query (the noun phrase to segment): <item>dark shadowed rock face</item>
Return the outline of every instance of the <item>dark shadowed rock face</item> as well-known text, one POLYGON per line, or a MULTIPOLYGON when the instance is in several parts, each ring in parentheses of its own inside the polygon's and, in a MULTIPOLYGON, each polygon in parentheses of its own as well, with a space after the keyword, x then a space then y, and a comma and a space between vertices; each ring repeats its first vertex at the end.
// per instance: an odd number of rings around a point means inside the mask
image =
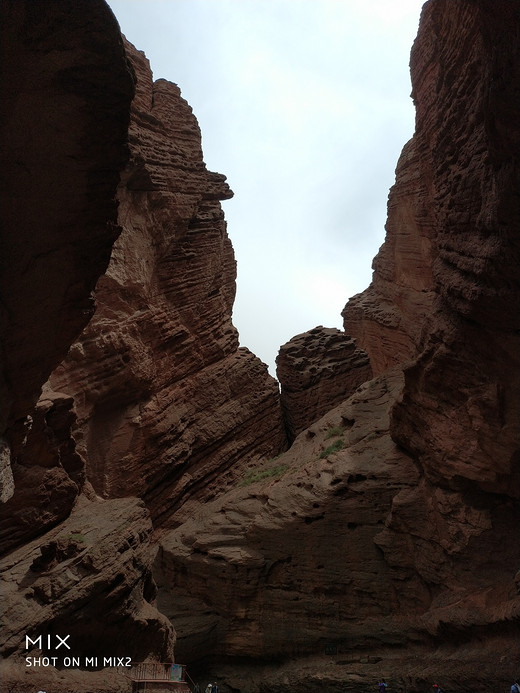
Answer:
MULTIPOLYGON (((2 682, 12 682, 13 690, 31 691, 45 683, 47 690, 68 691, 114 690, 110 669, 104 670, 105 677, 98 681, 86 672, 77 680, 78 671, 37 668, 27 674, 23 659, 27 633, 34 641, 41 633, 46 643, 46 634, 69 633, 70 654, 84 661, 86 657, 118 656, 140 661, 152 656, 164 661, 173 661, 174 632, 171 624, 153 605, 156 589, 150 572, 155 550, 152 540, 152 523, 143 503, 134 498, 90 501, 82 496, 70 516, 57 527, 41 537, 10 553, 0 564, 0 578, 2 593, 2 656, 2 682), (20 669, 15 668, 21 659, 20 669)), ((36 647, 31 655, 42 656, 36 647)), ((119 685, 126 680, 119 674, 119 685)))
POLYGON ((43 11, 40 4, 24 0, 2 3, 1 69, 2 89, 1 119, 2 133, 2 231, 0 261, 2 360, 2 426, 24 417, 37 400, 42 383, 67 352, 71 343, 88 321, 94 310, 92 293, 97 280, 107 267, 112 245, 119 232, 114 194, 125 162, 129 107, 133 92, 133 81, 117 26, 107 6, 100 0, 93 0, 86 14, 80 3, 57 0, 50 11, 43 11))
POLYGON ((356 343, 337 328, 325 328, 320 326, 293 338, 281 348, 277 360, 277 374, 281 388, 281 401, 285 424, 291 441, 302 431, 320 418, 329 410, 350 396, 358 386, 371 378, 372 372, 367 354, 356 347, 356 343))
MULTIPOLYGON (((282 348, 280 376, 291 395, 287 409, 295 441, 286 453, 277 385, 263 364, 239 344, 230 318, 235 286, 234 258, 219 201, 232 195, 223 176, 206 171, 197 122, 175 84, 153 80, 145 57, 127 45, 138 82, 129 131, 130 157, 118 187, 119 217, 112 199, 124 150, 124 124, 108 114, 127 114, 132 81, 115 26, 104 5, 93 0, 79 37, 63 26, 81 27, 81 3, 53 3, 43 17, 31 3, 8 3, 8 47, 20 60, 1 63, 8 80, 6 120, 8 190, 15 201, 5 228, 10 264, 1 278, 8 303, 1 317, 6 369, 3 382, 14 475, 6 478, 4 510, 1 539, 12 542, 2 562, 2 674, 11 689, 35 690, 21 659, 24 633, 69 630, 81 654, 110 653, 170 660, 174 657, 235 690, 272 693, 370 691, 383 673, 394 689, 425 691, 436 678, 445 689, 486 691, 509 685, 518 667, 520 526, 518 428, 519 413, 518 272, 519 260, 519 10, 516 1, 430 0, 425 6, 411 61, 417 132, 402 152, 389 202, 387 238, 374 263, 374 283, 344 308, 346 333, 317 327, 282 348), (29 127, 30 106, 42 107, 43 148, 27 146, 10 114, 29 127), (58 368, 57 363, 91 314, 87 296, 107 261, 117 222, 123 230, 96 290, 97 312, 58 368), (51 128, 61 90, 65 88, 59 133, 51 128), (31 90, 26 94, 16 76, 23 67, 31 90), (42 382, 53 367, 50 382, 34 407, 42 382), (121 75, 122 86, 112 86, 110 69, 121 75), (97 120, 103 101, 114 106, 97 120), (49 161, 50 183, 39 174, 49 161), (69 174, 64 183, 52 162, 69 174), (42 235, 33 234, 35 220, 41 221, 42 235), (20 240, 13 231, 20 213, 20 240), (41 316, 33 300, 41 293, 41 316)), ((117 682, 62 679, 50 674, 44 688, 59 691, 117 690, 117 682)), ((0 469, 9 470, 6 445, 0 445, 0 469)))
POLYGON ((116 21, 104 2, 79 3, 59 0, 46 4, 22 1, 1 3, 2 159, 2 219, 0 265, 2 372, 0 376, 1 454, 3 482, 0 535, 4 557, 0 566, 2 608, 1 613, 2 689, 26 691, 41 689, 45 676, 50 690, 93 690, 85 679, 70 686, 55 669, 28 675, 23 655, 26 634, 70 633, 78 655, 114 652, 141 660, 151 653, 169 661, 173 656, 174 630, 152 604, 156 592, 150 570, 154 554, 151 519, 146 507, 136 499, 96 500, 85 482, 85 466, 70 432, 76 418, 72 397, 46 387, 38 400, 43 384, 95 310, 92 291, 108 264, 112 245, 118 235, 116 190, 128 156, 127 137, 134 80, 116 21))
POLYGON ((520 498, 520 471, 518 464, 520 405, 520 341, 518 335, 520 308, 519 264, 520 254, 520 180, 517 157, 520 146, 519 118, 520 50, 518 39, 519 13, 518 3, 463 3, 448 12, 446 3, 438 2, 426 8, 424 28, 413 49, 411 60, 417 115, 417 141, 426 152, 425 173, 431 181, 431 208, 434 214, 435 232, 433 274, 438 297, 424 348, 416 362, 407 369, 403 400, 394 413, 394 438, 417 456, 427 478, 439 484, 476 493, 484 491, 520 498), (459 55, 465 57, 464 70, 457 69, 453 54, 454 26, 466 26, 459 55), (429 107, 433 92, 436 96, 435 108, 429 107))
POLYGON ((235 258, 219 201, 233 196, 223 175, 209 172, 202 161, 201 136, 197 121, 177 86, 164 80, 154 81, 145 55, 126 44, 138 79, 129 134, 131 158, 119 190, 119 221, 123 230, 115 245, 108 270, 96 288, 97 311, 93 319, 50 380, 54 388, 73 394, 79 419, 75 435, 79 450, 86 460, 87 476, 97 493, 105 497, 136 495, 145 498, 156 523, 168 523, 181 505, 188 514, 192 503, 215 495, 261 455, 276 456, 286 445, 276 381, 267 373, 267 367, 246 349, 238 349, 238 336, 231 319, 235 290, 235 258))
POLYGON ((115 195, 121 170, 127 158, 127 132, 134 81, 115 20, 104 2, 93 0, 87 14, 81 4, 57 0, 42 11, 42 4, 22 1, 1 3, 1 33, 1 192, 2 228, 0 240, 0 322, 2 370, 0 374, 0 434, 6 438, 2 448, 3 500, 12 499, 2 508, 0 522, 3 551, 63 519, 70 511, 83 480, 82 464, 69 434, 73 418, 71 397, 47 397, 32 411, 44 381, 68 351, 69 346, 94 313, 93 291, 98 277, 106 270, 113 242, 119 233, 115 195))

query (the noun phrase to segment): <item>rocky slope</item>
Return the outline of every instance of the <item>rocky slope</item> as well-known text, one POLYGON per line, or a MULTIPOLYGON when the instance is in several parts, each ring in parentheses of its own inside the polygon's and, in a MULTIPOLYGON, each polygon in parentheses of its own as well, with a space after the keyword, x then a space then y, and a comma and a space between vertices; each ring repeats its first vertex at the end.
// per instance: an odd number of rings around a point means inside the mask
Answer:
MULTIPOLYGON (((299 435, 290 451, 265 467, 272 476, 247 488, 236 489, 163 538, 156 568, 161 610, 178 623, 178 650, 191 662, 205 643, 203 669, 225 673, 232 688, 243 690, 346 690, 369 690, 376 678, 386 674, 393 686, 420 691, 435 679, 448 688, 486 690, 515 676, 519 653, 520 609, 517 572, 520 559, 518 459, 519 381, 518 296, 520 181, 516 154, 519 150, 519 3, 429 1, 425 6, 411 60, 413 95, 417 108, 416 132, 400 158, 390 199, 386 241, 374 263, 374 279, 367 291, 351 300, 344 309, 345 330, 369 356, 376 379, 362 386, 352 397, 299 435)), ((301 410, 305 412, 305 376, 315 365, 312 355, 298 361, 302 381, 301 410)), ((313 330, 295 341, 312 343, 313 330)))
POLYGON ((428 0, 411 60, 417 131, 402 152, 390 198, 386 241, 375 261, 373 284, 345 307, 345 333, 318 327, 283 346, 278 363, 289 435, 296 438, 287 453, 278 388, 263 364, 239 344, 231 319, 235 273, 234 259, 219 201, 232 195, 223 176, 206 171, 197 121, 175 85, 153 80, 145 57, 123 41, 105 4, 92 0, 87 18, 80 4, 58 0, 42 14, 30 2, 2 3, 4 44, 15 58, 2 61, 5 80, 6 186, 13 200, 1 236, 10 258, 2 278, 3 419, 6 439, 0 448, 5 480, 2 515, 2 680, 20 692, 47 686, 57 691, 117 690, 126 680, 88 672, 28 672, 23 664, 24 634, 70 632, 77 655, 108 654, 185 661, 194 677, 217 676, 224 689, 271 692, 373 690, 375 680, 384 675, 394 689, 421 691, 436 679, 445 689, 488 691, 517 675, 520 627, 518 426, 519 180, 519 3, 506 0, 428 0), (49 150, 56 151, 56 169, 43 181, 49 150), (105 272, 97 284, 95 316, 89 297, 98 275, 105 272), (39 106, 45 115, 39 123, 30 110, 39 106))
MULTIPOLYGON (((198 124, 177 86, 163 80, 154 83, 146 57, 122 41, 113 17, 102 2, 88 19, 79 9, 66 32, 66 3, 58 3, 39 20, 30 5, 20 5, 8 36, 12 50, 24 51, 31 40, 34 53, 27 56, 27 70, 33 69, 39 55, 52 54, 52 42, 67 34, 67 60, 50 60, 49 84, 62 82, 61 61, 83 66, 72 85, 78 93, 67 114, 76 128, 61 142, 58 129, 70 126, 58 123, 52 146, 78 156, 70 141, 92 149, 93 169, 84 173, 88 180, 95 177, 98 153, 107 170, 90 190, 72 169, 63 190, 55 180, 57 205, 74 187, 80 203, 91 205, 73 243, 88 238, 84 268, 72 253, 75 282, 92 288, 100 272, 107 270, 96 286, 96 314, 64 359, 65 351, 94 311, 72 302, 84 321, 73 330, 75 313, 56 313, 63 300, 51 285, 67 285, 67 265, 61 274, 59 258, 69 250, 62 235, 70 230, 59 216, 56 221, 62 236, 44 227, 45 242, 52 248, 41 259, 41 296, 57 294, 51 311, 42 306, 42 323, 30 324, 30 358, 41 366, 25 409, 10 429, 2 458, 13 463, 15 489, 6 469, 6 497, 1 516, 4 592, 2 652, 9 657, 12 685, 43 686, 15 664, 24 647, 24 633, 70 631, 76 654, 82 657, 111 652, 140 661, 150 657, 164 661, 173 660, 174 628, 154 607, 155 589, 150 569, 153 558, 152 526, 176 522, 200 503, 216 495, 260 457, 277 454, 286 447, 277 383, 253 354, 241 347, 230 318, 235 290, 235 262, 219 201, 232 195, 223 175, 208 172, 203 162, 198 124), (73 39, 73 28, 96 53, 105 42, 111 45, 105 60, 120 59, 112 71, 123 71, 127 82, 114 88, 107 73, 92 97, 97 65, 88 80, 89 56, 73 39), (89 108, 97 107, 97 99, 113 111, 112 130, 102 131, 103 118, 94 126, 89 108), (47 332, 60 333, 61 353, 45 352, 47 332), (85 138, 84 120, 99 138, 108 138, 111 148, 101 153, 95 137, 85 138), (91 217, 103 222, 109 236, 95 235, 91 217), (45 358, 56 369, 46 382, 45 358), (126 101, 116 102, 126 84, 126 101), (61 321, 68 321, 67 331, 60 332, 61 321), (137 92, 129 110, 135 82, 137 92), (106 259, 101 270, 98 255, 106 259)), ((23 243, 29 262, 39 262, 39 246, 29 234, 23 243)), ((66 679, 47 670, 48 686, 67 689, 66 679)), ((40 295, 40 285, 28 273, 24 295, 40 295)), ((105 686, 89 673, 75 688, 105 686)), ((44 204, 37 191, 28 190, 29 209, 44 204)), ((68 224, 83 213, 79 204, 72 210, 63 205, 68 224)), ((3 241, 17 245, 13 218, 3 241)), ((19 312, 20 342, 27 314, 22 301, 19 312)), ((6 342, 13 363, 24 355, 6 342)), ((13 364, 6 360, 8 376, 17 375, 13 364)), ((10 183, 20 198, 19 180, 10 183)), ((13 265, 24 267, 13 253, 13 265)))

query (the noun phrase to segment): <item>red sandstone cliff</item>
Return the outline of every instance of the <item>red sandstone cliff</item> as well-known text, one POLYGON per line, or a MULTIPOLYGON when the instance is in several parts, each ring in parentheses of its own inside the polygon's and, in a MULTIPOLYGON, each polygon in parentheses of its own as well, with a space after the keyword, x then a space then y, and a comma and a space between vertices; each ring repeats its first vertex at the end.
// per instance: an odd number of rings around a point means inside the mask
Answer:
MULTIPOLYGON (((174 628, 155 607, 156 587, 150 571, 153 557, 152 527, 174 522, 227 487, 260 457, 275 455, 286 447, 277 384, 260 361, 246 349, 238 347, 238 336, 230 320, 235 290, 235 261, 219 201, 232 195, 223 175, 208 172, 203 162, 198 124, 177 86, 163 80, 154 83, 146 58, 127 43, 125 53, 118 32, 114 38, 131 88, 137 81, 128 134, 129 163, 120 175, 115 167, 109 205, 95 209, 96 215, 116 225, 114 194, 118 180, 117 238, 108 267, 96 286, 96 313, 50 379, 33 411, 10 436, 17 489, 3 508, 2 523, 4 559, 2 567, 5 601, 2 652, 14 656, 23 649, 25 633, 52 632, 66 625, 77 652, 91 656, 103 653, 169 661, 173 658, 174 628)), ((49 42, 64 20, 59 5, 45 15, 49 42)), ((129 99, 122 105, 121 148, 126 153, 129 99)), ((100 32, 99 41, 110 40, 94 20, 85 21, 82 32, 100 32)), ((86 677, 74 687, 104 686, 86 677)), ((93 250, 104 250, 96 237, 88 238, 93 250)), ((34 50, 45 52, 46 44, 39 35, 34 50)), ((104 7, 102 19, 114 28, 113 19, 104 7)), ((79 330, 62 336, 65 348, 79 330)), ((50 686, 66 687, 48 672, 50 686)), ((88 80, 81 97, 89 104, 88 80)), ((59 329, 47 315, 47 330, 59 329)), ((43 384, 43 376, 34 387, 34 395, 43 384)), ((69 185, 82 185, 70 175, 69 185)), ((50 273, 45 278, 50 282, 59 279, 50 273)), ((27 290, 38 291, 36 283, 27 290)))
POLYGON ((58 452, 63 436, 64 417, 72 418, 70 397, 54 398, 51 408, 44 403, 30 419, 30 415, 45 380, 66 354, 71 343, 87 323, 94 311, 93 288, 108 264, 112 245, 120 231, 114 194, 127 156, 126 139, 133 82, 117 26, 103 2, 94 1, 87 19, 83 9, 66 2, 54 2, 53 12, 41 12, 35 3, 22 1, 1 4, 1 146, 2 154, 0 278, 0 323, 2 370, 0 376, 0 447, 3 501, 13 498, 2 510, 2 547, 14 537, 17 542, 42 531, 42 524, 51 525, 68 514, 81 486, 81 465, 71 448, 58 452), (37 432, 39 457, 28 454, 23 442, 45 419, 45 425, 37 432), (44 517, 37 506, 46 506, 44 517), (13 496, 15 485, 21 496, 13 496))
MULTIPOLYGON (((517 570, 520 558, 518 479, 518 366, 519 90, 519 4, 515 2, 430 0, 425 6, 411 61, 417 132, 403 150, 389 202, 387 238, 375 262, 373 285, 345 307, 345 330, 357 343, 334 331, 300 336, 286 346, 286 380, 294 385, 294 433, 306 425, 288 452, 274 458, 285 446, 276 384, 256 357, 239 348, 230 316, 234 292, 234 261, 219 201, 231 195, 223 177, 205 170, 196 120, 174 84, 153 81, 144 56, 127 46, 138 81, 129 133, 130 160, 122 173, 132 80, 114 22, 102 3, 94 2, 88 20, 74 3, 77 33, 62 31, 66 2, 55 2, 43 21, 25 2, 3 4, 14 21, 2 24, 8 48, 21 60, 1 63, 9 77, 8 108, 22 106, 20 121, 38 132, 19 84, 34 84, 36 64, 54 90, 73 88, 62 141, 51 131, 54 149, 94 155, 89 174, 69 169, 66 184, 55 174, 50 190, 65 218, 55 217, 45 195, 14 174, 9 179, 15 200, 27 198, 1 231, 13 265, 2 289, 10 306, 2 332, 7 397, 3 420, 14 422, 7 432, 16 488, 3 508, 3 629, 4 674, 23 647, 24 632, 50 632, 66 624, 80 650, 168 659, 174 655, 191 665, 192 674, 216 674, 224 687, 250 691, 369 690, 384 672, 394 688, 422 690, 440 676, 446 688, 486 691, 516 675, 520 611, 517 570), (118 182, 120 232, 109 266, 96 288, 97 312, 83 333, 85 297, 106 265, 116 222, 113 196, 118 182), (63 78, 51 47, 57 39, 75 68, 63 78), (41 237, 32 234, 34 220, 47 214, 58 223, 43 225, 41 237), (353 383, 352 353, 360 355, 363 374, 353 383), (69 283, 82 285, 81 298, 68 300, 69 283), (16 236, 17 214, 21 213, 24 254, 16 236), (115 107, 96 122, 103 99, 115 107), (54 371, 35 407, 37 394, 53 367, 54 371), (328 378, 331 358, 341 377, 328 378), (41 316, 34 306, 34 294, 42 296, 41 316), (95 141, 83 139, 90 126, 95 141)), ((14 170, 23 138, 5 112, 13 147, 4 172, 14 170)), ((118 684, 79 675, 74 690, 107 689, 118 684)), ((34 690, 35 681, 14 671, 8 681, 22 690, 34 690)), ((48 674, 53 690, 70 690, 72 678, 48 674)), ((37 172, 46 152, 38 151, 28 170, 37 172)), ((6 471, 6 497, 14 491, 6 471)))
POLYGON ((50 380, 53 388, 73 395, 79 419, 75 431, 78 450, 85 457, 87 478, 101 497, 136 495, 145 499, 156 524, 167 524, 175 510, 213 496, 259 456, 276 456, 286 445, 276 381, 267 373, 267 367, 246 349, 238 349, 238 335, 230 320, 235 292, 235 260, 219 200, 233 196, 223 175, 208 172, 202 160, 201 135, 195 116, 175 85, 161 79, 154 83, 145 55, 126 44, 137 78, 129 135, 131 158, 118 191, 120 224, 124 229, 115 244, 110 265, 96 287, 97 313, 50 380))
MULTIPOLYGON (((314 686, 331 690, 368 690, 384 670, 394 685, 422 689, 440 676, 446 687, 484 690, 515 675, 519 655, 520 611, 517 571, 520 560, 518 462, 519 379, 518 299, 520 180, 518 166, 520 107, 519 3, 431 0, 425 6, 411 60, 413 95, 417 108, 416 132, 400 158, 390 199, 386 241, 374 263, 374 279, 368 290, 351 300, 344 310, 345 330, 369 356, 376 378, 299 435, 288 453, 264 465, 267 479, 228 493, 200 515, 164 537, 156 568, 161 609, 178 625, 178 651, 196 662, 199 643, 210 645, 204 667, 225 674, 233 688, 293 690, 314 686)), ((304 374, 316 365, 309 354, 297 364, 304 374)))

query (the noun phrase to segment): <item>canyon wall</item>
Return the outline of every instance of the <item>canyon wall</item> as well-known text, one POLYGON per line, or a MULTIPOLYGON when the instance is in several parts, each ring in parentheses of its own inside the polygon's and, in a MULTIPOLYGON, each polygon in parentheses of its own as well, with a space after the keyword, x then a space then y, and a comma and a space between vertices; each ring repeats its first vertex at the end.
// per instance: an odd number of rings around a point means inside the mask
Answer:
POLYGON ((94 312, 93 288, 108 264, 112 245, 120 231, 114 194, 128 155, 126 141, 134 79, 126 59, 118 28, 104 2, 95 1, 87 18, 83 10, 66 2, 56 2, 52 13, 40 12, 35 2, 2 2, 1 71, 2 92, 1 115, 2 158, 1 179, 2 229, 0 255, 0 322, 2 371, 0 375, 2 486, 2 501, 12 501, 3 506, 0 533, 3 549, 36 534, 68 514, 80 488, 81 466, 71 449, 58 453, 65 418, 72 417, 70 398, 64 397, 31 413, 44 383, 94 312), (26 439, 34 432, 41 455, 27 454, 26 439), (57 417, 62 420, 52 435, 57 417))
POLYGON ((114 246, 110 265, 96 287, 97 314, 50 379, 51 387, 73 395, 78 417, 75 433, 77 448, 86 460, 86 477, 100 497, 138 496, 145 499, 156 526, 169 523, 175 510, 190 514, 190 508, 215 495, 261 456, 274 456, 287 447, 276 381, 268 374, 267 367, 246 349, 238 347, 238 334, 231 321, 236 272, 234 255, 220 202, 233 196, 224 176, 207 170, 202 158, 201 135, 195 116, 176 85, 164 80, 153 81, 149 63, 143 54, 126 42, 126 49, 138 79, 129 132, 130 159, 118 189, 119 221, 123 230, 114 246))
POLYGON ((2 679, 3 690, 37 690, 46 679, 52 690, 70 690, 71 682, 66 673, 45 669, 28 671, 18 654, 25 650, 25 638, 68 633, 76 650, 145 657, 151 652, 164 659, 173 656, 174 629, 154 606, 152 524, 147 508, 134 498, 97 501, 86 480, 85 459, 77 452, 71 430, 76 419, 72 396, 54 391, 45 382, 95 312, 95 283, 108 266, 112 246, 121 231, 117 217, 116 190, 128 158, 128 127, 135 82, 116 20, 104 2, 92 0, 86 13, 83 5, 59 0, 47 5, 22 1, 2 3, 2 181, 1 286, 2 384, 1 413, 5 483, 1 509, 2 679))
MULTIPOLYGON (((375 378, 298 435, 290 451, 265 465, 264 477, 251 478, 250 486, 235 489, 163 538, 155 569, 161 610, 177 623, 178 651, 205 670, 224 674, 233 688, 243 690, 369 690, 382 674, 398 689, 424 690, 435 679, 445 688, 486 690, 515 676, 520 652, 519 541, 519 341, 518 337, 520 184, 519 170, 519 3, 431 0, 424 6, 419 33, 411 54, 412 94, 417 108, 416 131, 400 157, 388 207, 387 238, 374 262, 374 278, 368 290, 350 300, 344 311, 345 331, 368 356, 375 378), (202 642, 206 659, 199 661, 202 642)), ((322 359, 302 346, 318 341, 314 329, 284 346, 279 357, 282 398, 287 355, 294 356, 302 391, 295 387, 295 412, 305 418, 306 407, 319 406, 320 383, 308 390, 305 375, 319 370, 335 352, 325 347, 322 359)))
MULTIPOLYGON (((12 53, 7 68, 15 113, 17 80, 29 89, 33 109, 65 84, 65 115, 61 122, 49 105, 48 119, 53 132, 41 131, 47 154, 63 152, 79 169, 62 167, 67 183, 50 176, 49 208, 38 186, 45 173, 43 156, 27 162, 27 185, 13 174, 9 184, 19 208, 26 206, 27 234, 18 239, 14 209, 3 238, 13 264, 5 280, 19 269, 25 280, 17 298, 17 282, 5 286, 6 302, 19 327, 5 326, 6 382, 23 402, 5 421, 11 422, 2 451, 6 482, 1 518, 3 601, 2 653, 9 658, 2 671, 15 686, 42 687, 41 673, 15 669, 28 634, 68 631, 77 653, 172 661, 175 628, 155 607, 156 589, 150 568, 155 554, 152 529, 175 522, 243 476, 256 459, 277 454, 287 447, 277 384, 263 363, 239 343, 231 318, 235 289, 235 261, 219 200, 233 196, 223 176, 207 171, 202 158, 200 129, 178 87, 162 79, 154 83, 147 59, 121 38, 114 18, 104 3, 96 3, 90 16, 77 7, 68 26, 67 3, 58 3, 40 16, 32 3, 4 4, 11 23, 3 27, 12 53), (23 379, 24 351, 16 345, 25 339, 24 348, 38 372, 23 379), (89 288, 84 301, 78 289, 67 313, 67 286, 89 288), (45 220, 47 213, 58 228, 41 226, 41 239, 29 226, 45 220), (37 70, 49 72, 44 94, 38 96, 37 70), (35 274, 29 274, 17 252, 18 242, 35 274), (16 50, 23 58, 21 68, 16 62, 16 50), (69 81, 74 97, 67 101, 69 81), (99 79, 106 60, 110 65, 99 79)), ((101 675, 90 672, 78 680, 47 670, 47 686, 63 690, 72 684, 79 690, 108 686, 101 675)), ((27 147, 29 160, 40 124, 33 111, 25 119, 32 119, 27 147)), ((7 173, 25 165, 17 150, 6 162, 7 173)))
POLYGON ((127 681, 101 672, 27 672, 21 662, 25 634, 70 632, 76 652, 184 662, 200 683, 211 675, 226 691, 369 691, 382 675, 395 690, 422 691, 436 679, 445 689, 487 691, 517 676, 520 628, 519 445, 519 236, 519 3, 505 0, 428 0, 410 59, 417 130, 400 157, 389 201, 386 240, 374 262, 373 284, 344 307, 345 332, 316 327, 283 346, 278 362, 283 395, 263 364, 239 343, 230 318, 235 289, 235 263, 220 202, 232 196, 224 176, 208 171, 203 162, 198 124, 176 85, 153 78, 145 56, 123 41, 108 7, 93 0, 87 16, 80 4, 58 0, 43 13, 24 0, 2 3, 3 84, 7 85, 2 115, 6 201, 2 232, 2 444, 0 448, 4 485, 0 527, 2 542, 2 680, 18 691, 118 690, 127 681))

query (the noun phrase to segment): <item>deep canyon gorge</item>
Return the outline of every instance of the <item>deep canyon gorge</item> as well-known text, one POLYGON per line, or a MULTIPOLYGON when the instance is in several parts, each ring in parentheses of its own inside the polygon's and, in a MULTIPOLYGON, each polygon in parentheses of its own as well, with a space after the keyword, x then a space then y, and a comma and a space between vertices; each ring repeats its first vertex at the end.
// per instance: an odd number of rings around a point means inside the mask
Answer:
POLYGON ((344 330, 315 326, 279 348, 276 381, 259 358, 241 345, 232 318, 237 265, 220 202, 233 196, 224 175, 206 170, 197 119, 175 83, 154 79, 146 56, 126 40, 104 0, 35 2, 1 1, 2 162, 0 447, 1 511, 2 691, 62 693, 127 690, 128 682, 115 671, 28 669, 24 662, 26 635, 68 633, 76 653, 184 663, 194 680, 217 679, 224 693, 369 692, 383 675, 394 691, 426 691, 437 677, 446 690, 503 691, 520 671, 520 128, 520 3, 516 0, 427 0, 409 62, 417 128, 399 158, 389 199, 385 241, 374 260, 372 283, 343 308, 344 330))

